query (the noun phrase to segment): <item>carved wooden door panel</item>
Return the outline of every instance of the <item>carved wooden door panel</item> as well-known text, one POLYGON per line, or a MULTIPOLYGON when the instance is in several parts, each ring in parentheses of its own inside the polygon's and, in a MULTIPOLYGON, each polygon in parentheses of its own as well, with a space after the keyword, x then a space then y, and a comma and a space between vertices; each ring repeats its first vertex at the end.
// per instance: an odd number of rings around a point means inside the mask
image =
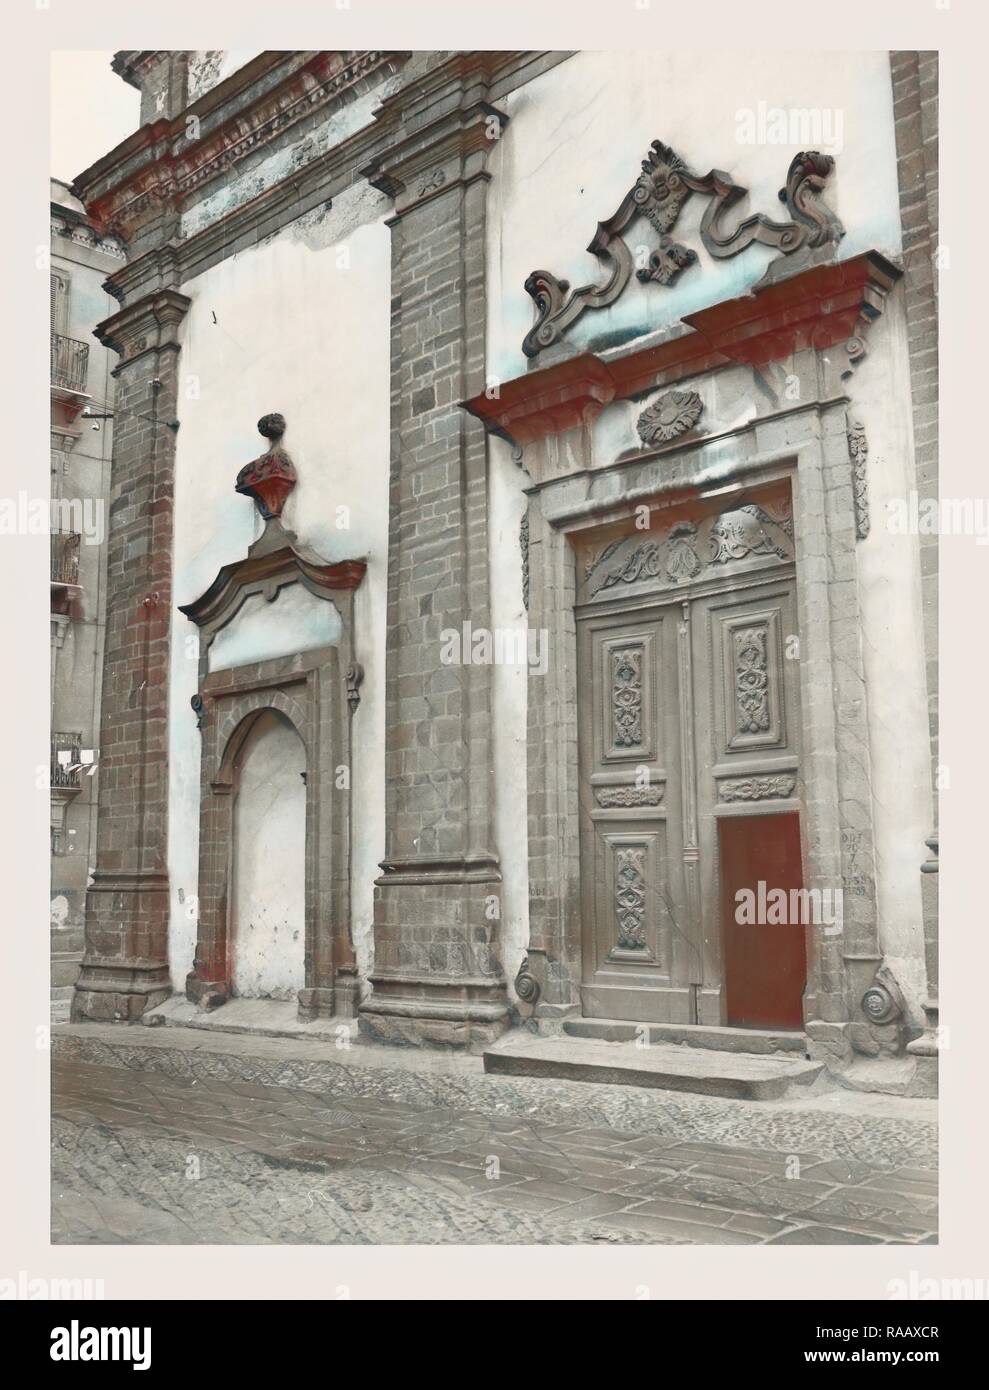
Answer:
POLYGON ((581 762, 581 832, 583 951, 582 1003, 584 1015, 648 1022, 689 1022, 693 1019, 692 984, 700 978, 701 959, 684 866, 683 776, 684 742, 680 716, 682 666, 685 656, 677 606, 617 617, 596 616, 580 622, 578 667, 581 762))
POLYGON ((705 986, 698 995, 698 1021, 756 1027, 800 1027, 806 975, 805 926, 797 921, 744 921, 737 892, 747 890, 759 898, 759 882, 765 885, 764 896, 779 888, 788 894, 801 887, 798 790, 800 737, 799 646, 793 578, 762 582, 749 574, 743 587, 697 599, 690 608, 696 699, 697 806, 705 986))
POLYGON ((799 672, 792 516, 785 484, 743 498, 688 504, 661 517, 653 530, 593 538, 578 547, 578 692, 581 810, 582 1009, 585 1015, 646 1022, 798 1026, 806 969, 803 932, 738 934, 726 893, 775 875, 786 890, 799 886, 799 672), (721 851, 730 870, 722 882, 721 851))

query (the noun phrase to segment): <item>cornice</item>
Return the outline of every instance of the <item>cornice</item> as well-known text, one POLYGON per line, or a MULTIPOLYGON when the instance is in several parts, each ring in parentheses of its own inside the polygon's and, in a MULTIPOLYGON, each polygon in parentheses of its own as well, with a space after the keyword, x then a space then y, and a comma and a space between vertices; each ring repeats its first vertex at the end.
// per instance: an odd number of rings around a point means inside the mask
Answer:
MULTIPOLYGON (((298 121, 397 71, 408 55, 400 52, 358 51, 318 51, 269 90, 250 92, 255 82, 242 89, 249 95, 244 104, 231 106, 221 83, 172 119, 149 123, 76 178, 71 191, 84 202, 91 219, 101 230, 113 231, 127 240, 165 204, 179 211, 184 199, 218 177, 228 174, 241 160, 272 142, 298 121), (200 138, 189 140, 189 124, 191 117, 201 121, 200 138), (217 120, 209 120, 209 112, 220 108, 217 120)), ((286 55, 265 55, 269 66, 286 55)))
POLYGON ((485 424, 486 429, 520 447, 544 436, 588 424, 607 404, 734 363, 758 367, 808 348, 820 353, 840 343, 844 350, 842 377, 847 378, 865 351, 865 333, 870 322, 881 313, 886 296, 903 272, 878 252, 870 251, 845 261, 833 261, 800 270, 793 265, 770 285, 688 315, 658 343, 601 353, 583 352, 501 384, 496 399, 482 393, 460 405, 485 424))
POLYGON ((499 72, 529 56, 522 52, 498 53, 469 51, 454 53, 384 99, 374 115, 380 138, 379 153, 358 171, 370 184, 394 200, 397 217, 415 205, 448 190, 456 182, 486 176, 483 166, 492 144, 507 125, 508 117, 487 100, 492 81, 499 72))
POLYGON ((172 289, 162 289, 145 297, 98 324, 94 330, 94 335, 101 344, 129 360, 150 349, 162 350, 167 347, 178 347, 176 331, 191 303, 190 298, 172 289))

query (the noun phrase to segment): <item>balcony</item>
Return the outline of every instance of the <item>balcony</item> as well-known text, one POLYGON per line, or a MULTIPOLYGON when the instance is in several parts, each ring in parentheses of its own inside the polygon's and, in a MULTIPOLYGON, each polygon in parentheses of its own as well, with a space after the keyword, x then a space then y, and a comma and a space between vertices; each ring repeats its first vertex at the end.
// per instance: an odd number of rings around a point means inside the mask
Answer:
POLYGON ((64 589, 79 586, 80 533, 57 531, 51 533, 51 583, 53 588, 64 589))
POLYGON ((72 392, 84 392, 86 388, 88 368, 89 344, 54 333, 51 336, 51 383, 53 387, 72 392))
POLYGON ((51 741, 50 784, 52 789, 73 792, 80 788, 80 777, 81 757, 80 753, 81 733, 51 732, 51 741))

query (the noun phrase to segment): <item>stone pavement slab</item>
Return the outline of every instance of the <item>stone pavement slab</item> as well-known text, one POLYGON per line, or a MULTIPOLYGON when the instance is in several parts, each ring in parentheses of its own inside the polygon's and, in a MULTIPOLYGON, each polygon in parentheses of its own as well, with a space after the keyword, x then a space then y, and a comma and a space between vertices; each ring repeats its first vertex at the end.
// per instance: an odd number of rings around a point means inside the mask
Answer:
POLYGON ((936 1237, 935 1111, 932 1103, 855 1095, 753 1103, 584 1083, 484 1075, 478 1058, 415 1056, 359 1046, 329 1057, 325 1042, 188 1035, 183 1031, 72 1024, 53 1031, 53 1240, 57 1243, 342 1243, 425 1244, 658 1243, 665 1244, 842 1243, 915 1243, 936 1237))
POLYGON ((788 1054, 751 1055, 669 1042, 651 1042, 644 1047, 634 1042, 572 1036, 534 1037, 523 1033, 503 1038, 483 1053, 486 1073, 550 1078, 662 1089, 707 1096, 754 1100, 778 1099, 821 1078, 825 1065, 788 1054))

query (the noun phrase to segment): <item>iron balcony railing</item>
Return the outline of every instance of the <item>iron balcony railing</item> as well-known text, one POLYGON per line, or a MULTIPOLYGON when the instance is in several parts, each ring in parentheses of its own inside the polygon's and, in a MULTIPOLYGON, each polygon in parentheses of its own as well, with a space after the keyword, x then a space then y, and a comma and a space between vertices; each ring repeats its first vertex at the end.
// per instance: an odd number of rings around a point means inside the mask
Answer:
POLYGON ((78 585, 79 577, 80 534, 71 532, 51 532, 51 583, 57 585, 78 585))
POLYGON ((78 788, 80 784, 80 755, 81 733, 51 732, 51 745, 50 783, 53 788, 78 788))
POLYGON ((89 344, 54 333, 51 336, 51 385, 64 389, 81 392, 85 390, 87 381, 89 344))

